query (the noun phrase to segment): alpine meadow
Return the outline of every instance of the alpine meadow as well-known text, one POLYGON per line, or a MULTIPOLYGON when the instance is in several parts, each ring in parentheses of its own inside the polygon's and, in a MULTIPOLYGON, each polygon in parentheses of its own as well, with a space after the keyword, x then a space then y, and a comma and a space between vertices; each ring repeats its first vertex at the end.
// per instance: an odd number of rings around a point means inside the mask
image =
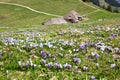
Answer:
POLYGON ((0 0, 0 80, 120 80, 120 5, 120 0, 0 0))

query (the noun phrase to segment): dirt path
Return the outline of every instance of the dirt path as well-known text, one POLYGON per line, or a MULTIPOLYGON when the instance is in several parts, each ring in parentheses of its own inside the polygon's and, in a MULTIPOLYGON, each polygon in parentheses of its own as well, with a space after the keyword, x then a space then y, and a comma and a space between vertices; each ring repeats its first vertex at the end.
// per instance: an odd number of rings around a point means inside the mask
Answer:
POLYGON ((83 15, 87 15, 100 11, 100 9, 90 5, 85 2, 82 1, 82 0, 78 0, 81 2, 85 5, 94 9, 97 9, 94 11, 83 15))
POLYGON ((85 14, 85 16, 89 15, 90 14, 95 13, 101 10, 99 9, 97 10, 96 10, 92 12, 85 14))
POLYGON ((54 14, 44 12, 36 10, 24 5, 13 3, 1 2, 0 3, 1 4, 12 5, 17 6, 28 9, 28 10, 38 13, 47 15, 57 17, 62 17, 62 16, 54 14))

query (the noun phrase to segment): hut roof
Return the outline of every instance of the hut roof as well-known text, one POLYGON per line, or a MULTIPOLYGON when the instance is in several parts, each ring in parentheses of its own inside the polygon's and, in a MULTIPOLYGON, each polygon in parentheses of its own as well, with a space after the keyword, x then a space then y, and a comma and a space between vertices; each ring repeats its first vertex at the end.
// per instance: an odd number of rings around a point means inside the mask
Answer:
POLYGON ((69 12, 64 18, 64 19, 69 20, 74 20, 72 21, 76 22, 80 19, 78 18, 82 18, 82 16, 75 11, 73 10, 69 12))

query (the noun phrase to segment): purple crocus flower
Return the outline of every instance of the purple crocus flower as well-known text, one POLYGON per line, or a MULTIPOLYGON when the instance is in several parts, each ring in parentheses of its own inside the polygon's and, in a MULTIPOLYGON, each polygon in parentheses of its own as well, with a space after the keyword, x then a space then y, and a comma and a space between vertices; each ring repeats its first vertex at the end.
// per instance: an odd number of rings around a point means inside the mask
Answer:
POLYGON ((43 52, 45 51, 41 51, 41 56, 45 59, 47 57, 45 53, 43 52))
POLYGON ((51 63, 50 61, 47 65, 49 68, 53 65, 52 61, 51 63))
POLYGON ((116 64, 111 64, 110 66, 111 68, 115 68, 116 64))
POLYGON ((84 50, 85 46, 82 44, 81 46, 80 44, 80 49, 83 50, 84 50))
POLYGON ((73 61, 76 63, 80 63, 81 62, 80 58, 73 58, 73 61))
POLYGON ((57 63, 57 61, 54 65, 56 68, 61 69, 64 67, 60 64, 57 63))
POLYGON ((94 57, 97 53, 96 52, 92 52, 91 55, 94 57))
POLYGON ((65 65, 64 63, 64 68, 70 69, 72 66, 70 64, 66 63, 65 65))
POLYGON ((117 54, 119 54, 120 53, 119 48, 114 48, 114 52, 117 54))
POLYGON ((79 48, 75 49, 75 52, 78 52, 79 50, 79 48))
POLYGON ((91 76, 90 79, 91 80, 95 80, 95 76, 91 76))
POLYGON ((54 62, 54 66, 57 67, 58 65, 57 61, 55 64, 54 62))
POLYGON ((88 47, 89 46, 89 42, 86 42, 85 45, 85 47, 88 47))
POLYGON ((92 52, 92 54, 91 52, 92 56, 96 58, 97 60, 99 58, 99 54, 96 52, 92 52))
POLYGON ((57 55, 55 54, 53 55, 54 61, 56 59, 57 55))
POLYGON ((23 61, 22 66, 23 67, 25 67, 25 63, 23 61))
POLYGON ((25 64, 26 68, 27 67, 29 66, 29 62, 27 61, 25 64))
POLYGON ((82 50, 82 53, 84 53, 85 45, 81 44, 83 45, 80 45, 80 49, 82 50))
POLYGON ((55 46, 54 45, 54 49, 57 49, 59 47, 55 46))
POLYGON ((44 64, 46 64, 46 60, 42 59, 41 62, 44 64))
POLYGON ((41 48, 43 48, 43 44, 41 42, 39 46, 41 48))
POLYGON ((99 57, 99 55, 97 54, 95 54, 95 58, 98 59, 99 57))
POLYGON ((110 38, 115 38, 117 36, 115 34, 111 34, 110 38))
POLYGON ((59 64, 58 67, 60 69, 64 68, 63 67, 62 64, 59 64))
POLYGON ((4 41, 10 43, 14 40, 13 38, 9 37, 4 40, 4 41))
POLYGON ((105 38, 106 41, 109 41, 111 39, 109 38, 105 38))
POLYGON ((87 60, 88 60, 92 57, 89 56, 91 55, 87 56, 87 60))
POLYGON ((91 44, 93 48, 94 47, 95 47, 98 42, 94 42, 91 44))

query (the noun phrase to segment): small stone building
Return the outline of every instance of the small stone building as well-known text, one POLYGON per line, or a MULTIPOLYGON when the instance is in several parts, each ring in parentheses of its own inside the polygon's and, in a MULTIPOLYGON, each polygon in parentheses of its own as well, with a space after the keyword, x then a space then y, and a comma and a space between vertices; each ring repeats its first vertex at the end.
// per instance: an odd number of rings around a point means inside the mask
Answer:
POLYGON ((64 20, 64 18, 51 18, 51 19, 43 23, 43 25, 47 25, 56 24, 66 24, 67 22, 68 21, 64 20))
POLYGON ((73 23, 77 23, 77 22, 82 20, 82 16, 75 11, 73 10, 69 12, 64 18, 64 19, 73 23))
POLYGON ((47 25, 56 24, 66 24, 68 20, 69 21, 72 23, 77 23, 77 22, 82 20, 82 16, 75 11, 73 10, 71 11, 65 16, 61 18, 52 18, 49 20, 43 23, 43 25, 47 25))

